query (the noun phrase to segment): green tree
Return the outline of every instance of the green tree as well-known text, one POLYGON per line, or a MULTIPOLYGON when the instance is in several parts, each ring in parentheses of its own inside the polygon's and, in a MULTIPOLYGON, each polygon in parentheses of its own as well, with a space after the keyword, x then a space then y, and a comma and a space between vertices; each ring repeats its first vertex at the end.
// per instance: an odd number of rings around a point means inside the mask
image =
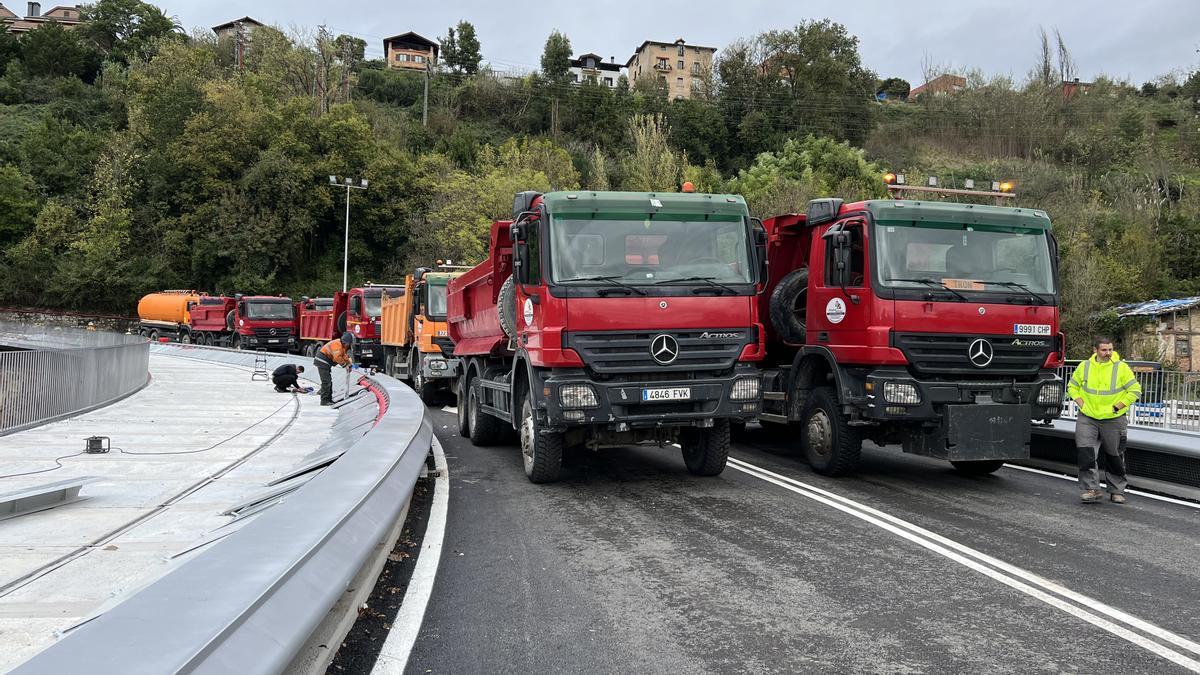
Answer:
POLYGON ((634 115, 628 124, 633 147, 633 152, 624 159, 624 189, 632 191, 676 191, 680 184, 683 171, 687 164, 686 155, 677 154, 670 147, 668 142, 670 131, 662 114, 634 115))
POLYGON ((880 81, 876 88, 876 94, 883 93, 890 100, 906 100, 912 86, 908 81, 898 77, 891 77, 880 81))
POLYGON ((458 38, 456 54, 456 61, 453 65, 460 71, 468 75, 474 75, 478 73, 482 59, 480 43, 477 36, 475 27, 469 22, 464 20, 457 23, 458 33, 458 38))
POLYGON ((81 24, 75 29, 88 40, 106 57, 127 63, 135 59, 144 59, 150 56, 163 40, 184 40, 182 29, 175 20, 165 14, 160 8, 140 0, 100 0, 80 7, 81 24))
POLYGON ((23 238, 32 230, 39 207, 38 201, 32 180, 16 167, 10 165, 0 166, 0 249, 23 238))
POLYGON ((459 72, 459 56, 458 39, 456 31, 456 27, 449 27, 446 36, 439 38, 440 51, 439 51, 442 63, 455 72, 459 72))
POLYGON ((555 85, 563 85, 569 81, 572 50, 570 39, 555 29, 546 40, 540 63, 541 75, 555 85))
POLYGON ((364 62, 367 42, 361 38, 345 34, 341 34, 334 39, 333 46, 340 58, 347 62, 352 68, 356 68, 364 62))
POLYGON ((99 70, 100 60, 97 52, 82 41, 73 31, 69 31, 56 22, 50 22, 28 33, 21 41, 21 61, 31 76, 52 77, 75 76, 87 82, 91 82, 99 70))

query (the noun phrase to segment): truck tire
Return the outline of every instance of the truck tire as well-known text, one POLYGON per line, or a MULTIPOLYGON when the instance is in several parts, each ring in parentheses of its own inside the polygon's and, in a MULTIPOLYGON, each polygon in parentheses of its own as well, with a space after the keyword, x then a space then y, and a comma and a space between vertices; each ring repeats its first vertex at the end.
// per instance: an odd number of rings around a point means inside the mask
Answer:
POLYGON ((473 445, 480 447, 492 446, 498 444, 504 436, 503 421, 481 410, 480 387, 473 382, 468 390, 467 407, 469 437, 473 445))
POLYGON ((722 473, 726 465, 730 447, 730 421, 727 419, 715 420, 713 426, 705 429, 685 429, 681 432, 680 443, 685 464, 691 474, 699 476, 716 476, 722 473))
POLYGON ((243 350, 244 348, 241 337, 239 333, 234 333, 231 337, 231 348, 238 350, 243 350))
POLYGON ((458 425, 458 432, 461 438, 469 438, 470 433, 467 416, 467 402, 462 383, 463 382, 459 382, 455 389, 454 393, 456 398, 456 414, 458 425))
POLYGON ((226 315, 226 327, 227 331, 232 332, 235 330, 235 310, 230 310, 226 315))
POLYGON ((193 338, 191 333, 188 329, 183 329, 180 334, 180 337, 179 341, 183 344, 187 344, 189 345, 193 343, 193 338))
POLYGON ((410 368, 412 387, 418 394, 423 403, 428 406, 434 405, 437 401, 438 388, 436 382, 432 383, 425 378, 421 370, 419 353, 415 349, 413 352, 410 368))
POLYGON ((347 331, 347 312, 342 312, 338 317, 336 321, 336 329, 339 336, 347 331))
POLYGON ((813 390, 808 397, 801 422, 801 443, 805 457, 816 473, 832 477, 843 476, 852 472, 856 466, 861 452, 862 437, 858 429, 850 426, 842 414, 833 387, 823 386, 813 390))
POLYGON ((976 460, 974 461, 950 461, 954 468, 960 473, 971 476, 982 476, 992 474, 1004 465, 1004 460, 976 460))
POLYGON ((808 279, 808 270, 804 268, 793 271, 781 279, 772 293, 769 302, 770 319, 777 334, 786 342, 794 344, 803 344, 806 338, 806 311, 808 279))
POLYGON ((157 330, 151 329, 147 336, 150 342, 156 343, 158 342, 159 334, 157 330))
POLYGON ((533 405, 531 393, 526 392, 522 402, 519 435, 523 466, 528 479, 535 484, 550 483, 558 480, 561 472, 564 438, 561 432, 549 433, 540 431, 533 405))
POLYGON ((505 334, 511 339, 515 340, 517 336, 516 314, 517 316, 515 285, 514 278, 510 275, 501 286, 498 296, 497 308, 500 324, 505 334))

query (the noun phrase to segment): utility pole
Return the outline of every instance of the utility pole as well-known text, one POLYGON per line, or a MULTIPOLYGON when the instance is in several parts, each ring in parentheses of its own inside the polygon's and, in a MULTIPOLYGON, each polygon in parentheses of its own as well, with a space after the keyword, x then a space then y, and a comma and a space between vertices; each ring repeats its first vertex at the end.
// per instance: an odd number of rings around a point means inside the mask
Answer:
POLYGON ((237 70, 240 72, 244 70, 244 62, 245 28, 243 22, 239 21, 235 23, 235 55, 237 70))
POLYGON ((355 179, 350 177, 345 177, 340 182, 338 176, 334 175, 329 175, 329 185, 332 187, 345 187, 346 192, 345 215, 344 252, 343 277, 343 292, 347 291, 348 287, 348 244, 350 220, 350 190, 355 189, 366 190, 368 187, 368 181, 364 178, 355 185, 355 179))
POLYGON ((424 80, 423 115, 423 127, 428 127, 428 105, 431 61, 427 55, 425 59, 424 80))

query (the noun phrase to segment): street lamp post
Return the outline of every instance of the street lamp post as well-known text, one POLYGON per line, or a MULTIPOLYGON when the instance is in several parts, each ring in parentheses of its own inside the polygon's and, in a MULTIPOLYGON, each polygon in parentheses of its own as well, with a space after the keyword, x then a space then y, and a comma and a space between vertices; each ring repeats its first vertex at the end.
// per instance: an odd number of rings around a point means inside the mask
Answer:
POLYGON ((348 291, 348 248, 350 217, 350 189, 356 189, 366 190, 368 187, 368 180, 362 179, 355 185, 355 179, 350 177, 344 177, 340 182, 338 176, 334 175, 329 175, 329 183, 331 187, 345 187, 346 192, 345 215, 344 252, 343 277, 343 292, 348 291))

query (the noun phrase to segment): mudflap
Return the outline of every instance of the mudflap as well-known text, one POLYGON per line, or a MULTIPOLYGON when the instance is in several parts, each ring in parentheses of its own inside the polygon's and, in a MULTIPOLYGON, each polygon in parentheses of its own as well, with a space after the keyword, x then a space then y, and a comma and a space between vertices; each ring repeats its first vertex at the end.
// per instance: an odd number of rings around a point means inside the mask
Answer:
POLYGON ((909 429, 903 436, 903 448, 905 452, 954 461, 1009 460, 1028 459, 1030 455, 1029 443, 1031 436, 1031 410, 1029 404, 998 404, 951 405, 945 406, 944 425, 932 428, 922 427, 909 429))

